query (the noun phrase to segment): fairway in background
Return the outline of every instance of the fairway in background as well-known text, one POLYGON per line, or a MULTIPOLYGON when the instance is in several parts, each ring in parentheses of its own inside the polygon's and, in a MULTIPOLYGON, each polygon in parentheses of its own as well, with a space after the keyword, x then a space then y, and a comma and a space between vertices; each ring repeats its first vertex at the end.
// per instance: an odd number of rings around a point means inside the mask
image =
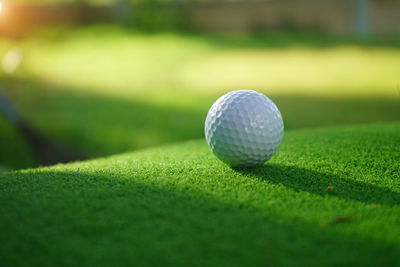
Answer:
MULTIPOLYGON (((53 28, 24 40, 2 40, 0 47, 1 57, 17 50, 22 60, 15 72, 9 74, 1 73, 2 84, 11 98, 16 102, 31 125, 41 134, 47 138, 69 146, 87 157, 101 156, 173 142, 203 137, 204 120, 210 106, 221 95, 231 90, 247 88, 258 90, 270 97, 277 105, 282 113, 286 130, 308 127, 343 124, 363 123, 400 120, 400 94, 398 90, 398 63, 400 59, 400 44, 396 38, 371 40, 363 42, 315 34, 283 33, 273 33, 255 36, 247 35, 232 35, 220 36, 168 33, 146 34, 112 26, 94 26, 76 29, 53 28)), ((14 143, 7 143, 9 152, 13 150, 14 143)))
MULTIPOLYGON (((143 97, 147 102, 150 95, 161 101, 156 95, 165 91, 177 94, 180 91, 190 91, 197 90, 204 94, 223 93, 230 90, 244 88, 257 88, 267 90, 270 94, 296 94, 318 96, 361 96, 370 95, 375 96, 398 97, 400 48, 400 40, 394 37, 386 42, 372 40, 364 44, 345 39, 341 41, 328 36, 313 34, 280 34, 274 33, 251 37, 247 35, 229 36, 186 35, 170 33, 145 34, 110 26, 108 27, 93 27, 59 33, 56 39, 50 31, 46 38, 36 38, 22 44, 26 55, 24 66, 25 73, 48 81, 92 91, 96 93, 124 97, 130 96, 143 97)), ((176 105, 176 100, 170 99, 176 105)))

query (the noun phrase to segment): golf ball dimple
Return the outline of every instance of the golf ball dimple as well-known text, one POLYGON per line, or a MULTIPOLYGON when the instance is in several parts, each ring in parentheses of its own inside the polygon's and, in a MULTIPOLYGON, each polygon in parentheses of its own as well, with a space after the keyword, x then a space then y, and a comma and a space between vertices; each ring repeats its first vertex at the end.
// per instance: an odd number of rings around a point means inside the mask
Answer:
POLYGON ((219 98, 212 106, 209 111, 205 123, 205 136, 208 144, 212 151, 219 159, 233 167, 254 167, 262 164, 271 158, 277 152, 282 140, 284 127, 281 115, 275 104, 266 96, 258 92, 251 90, 236 90, 228 93, 219 98))

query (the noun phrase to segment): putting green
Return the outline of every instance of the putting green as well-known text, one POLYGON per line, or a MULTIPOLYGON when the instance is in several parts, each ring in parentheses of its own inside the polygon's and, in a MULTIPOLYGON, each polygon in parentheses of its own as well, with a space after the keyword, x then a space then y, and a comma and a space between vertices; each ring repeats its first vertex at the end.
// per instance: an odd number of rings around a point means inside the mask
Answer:
POLYGON ((217 160, 212 154, 203 140, 186 142, 89 161, 0 174, 0 260, 3 266, 33 265, 48 266, 60 265, 109 266, 113 264, 146 266, 153 265, 181 266, 186 265, 241 266, 246 265, 323 266, 383 266, 396 266, 400 264, 400 123, 334 127, 287 131, 280 151, 264 166, 254 169, 232 169, 217 160))

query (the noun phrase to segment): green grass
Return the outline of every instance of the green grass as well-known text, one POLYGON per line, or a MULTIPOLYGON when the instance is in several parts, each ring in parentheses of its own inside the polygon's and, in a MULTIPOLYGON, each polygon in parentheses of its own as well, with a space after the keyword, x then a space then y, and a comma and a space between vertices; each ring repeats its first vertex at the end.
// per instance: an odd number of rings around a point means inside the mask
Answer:
MULTIPOLYGON (((55 86, 47 83, 41 83, 34 80, 8 81, 10 94, 17 101, 26 117, 37 129, 42 135, 66 144, 79 151, 83 151, 85 156, 101 156, 173 142, 203 137, 204 122, 209 108, 219 96, 203 96, 194 94, 182 93, 188 104, 192 103, 196 107, 187 107, 169 104, 153 104, 133 98, 122 99, 118 97, 95 95, 84 91, 79 93, 77 88, 55 86)), ((374 98, 369 97, 349 98, 310 97, 299 95, 279 95, 271 97, 281 110, 285 123, 286 129, 290 129, 340 124, 366 123, 371 122, 400 120, 400 101, 396 99, 374 98)))
POLYGON ((400 123, 334 127, 286 131, 280 151, 266 165, 255 169, 232 169, 215 158, 203 140, 181 143, 84 162, 6 173, 0 175, 0 260, 3 266, 23 266, 27 265, 102 266, 118 265, 209 266, 278 265, 289 266, 397 266, 400 262, 400 150, 400 123))
MULTIPOLYGON (((23 54, 22 66, 13 74, 1 73, 2 86, 17 104, 31 125, 42 135, 71 147, 87 157, 102 156, 195 138, 202 138, 204 119, 211 104, 221 95, 231 90, 249 88, 261 91, 273 99, 281 110, 287 129, 333 125, 393 121, 400 121, 400 103, 398 69, 400 58, 400 43, 398 37, 373 39, 360 42, 349 38, 299 33, 268 33, 260 35, 237 35, 221 36, 169 33, 144 33, 105 25, 70 29, 53 28, 23 40, 0 40, 0 57, 13 48, 23 54)), ((0 151, 1 159, 8 157, 12 150, 9 143, 8 153, 0 151)))
POLYGON ((38 163, 34 159, 33 153, 31 149, 21 135, 16 131, 12 125, 1 116, 0 117, 0 146, 1 150, 0 155, 0 172, 5 171, 9 169, 26 168, 34 166, 38 163))
MULTIPOLYGON (((131 96, 153 102, 178 104, 175 98, 156 97, 156 99, 148 99, 161 94, 167 95, 182 91, 189 93, 216 94, 239 88, 259 88, 273 94, 301 94, 322 96, 363 95, 394 97, 398 95, 398 62, 400 58, 400 39, 395 37, 386 45, 372 39, 364 44, 357 41, 321 35, 288 33, 284 34, 270 33, 258 36, 240 35, 234 36, 187 35, 174 33, 163 33, 147 34, 109 26, 97 26, 76 30, 52 31, 19 44, 25 56, 23 67, 26 73, 47 81, 80 88, 99 94, 126 97, 131 96)), ((186 105, 183 98, 179 104, 186 105)))

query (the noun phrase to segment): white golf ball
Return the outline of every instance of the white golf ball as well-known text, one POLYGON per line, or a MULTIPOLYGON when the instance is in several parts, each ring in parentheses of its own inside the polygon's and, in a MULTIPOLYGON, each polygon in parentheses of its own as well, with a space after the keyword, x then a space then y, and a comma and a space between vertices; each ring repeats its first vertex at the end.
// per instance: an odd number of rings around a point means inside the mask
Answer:
POLYGON ((258 92, 251 90, 236 90, 228 93, 219 98, 212 106, 209 111, 205 123, 205 136, 208 144, 212 151, 219 159, 233 167, 254 167, 262 164, 271 158, 277 151, 282 141, 284 128, 281 113, 273 102, 266 96, 258 92))

